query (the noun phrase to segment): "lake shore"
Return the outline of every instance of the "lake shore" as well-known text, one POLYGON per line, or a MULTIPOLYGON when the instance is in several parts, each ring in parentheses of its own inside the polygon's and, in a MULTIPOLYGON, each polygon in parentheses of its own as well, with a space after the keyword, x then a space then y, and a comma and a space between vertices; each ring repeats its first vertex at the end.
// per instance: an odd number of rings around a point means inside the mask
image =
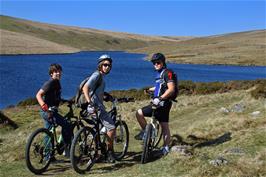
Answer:
MULTIPOLYGON (((167 58, 167 54, 166 57, 168 63, 183 64, 196 64, 211 65, 215 65, 234 66, 266 66, 266 63, 265 65, 260 63, 256 64, 248 63, 240 63, 242 64, 236 63, 227 63, 229 62, 222 63, 213 61, 210 63, 206 61, 201 61, 179 60, 181 61, 171 58, 167 58)), ((23 54, 19 53, 4 54, 0 54, 0 58, 2 56, 15 56, 34 55, 61 55, 76 54, 82 52, 99 52, 103 50, 95 51, 97 50, 93 50, 81 51, 82 50, 73 52, 72 51, 66 52, 48 53, 43 52, 33 53, 35 52, 31 53, 31 52, 23 54)), ((116 50, 108 50, 111 52, 125 52, 135 54, 142 54, 147 55, 144 59, 149 61, 151 56, 154 53, 148 53, 134 52, 130 50, 126 51, 116 50)), ((108 51, 104 51, 107 52, 108 54, 108 51)))
MULTIPOLYGON (((218 82, 211 82, 207 83, 201 82, 183 81, 179 82, 179 96, 185 95, 189 96, 190 95, 196 95, 219 94, 226 93, 228 92, 240 90, 250 90, 250 94, 255 98, 266 98, 266 79, 256 79, 258 80, 250 81, 240 81, 218 82)), ((145 100, 150 99, 150 95, 144 94, 144 89, 149 87, 149 86, 139 89, 117 90, 110 91, 110 94, 114 96, 115 97, 130 97, 135 99, 136 100, 141 101, 145 100)), ((28 98, 18 102, 17 104, 13 105, 6 106, 6 107, 1 110, 4 110, 9 108, 13 108, 17 106, 25 106, 38 105, 36 98, 28 98)), ((74 100, 74 96, 70 99, 74 100)))

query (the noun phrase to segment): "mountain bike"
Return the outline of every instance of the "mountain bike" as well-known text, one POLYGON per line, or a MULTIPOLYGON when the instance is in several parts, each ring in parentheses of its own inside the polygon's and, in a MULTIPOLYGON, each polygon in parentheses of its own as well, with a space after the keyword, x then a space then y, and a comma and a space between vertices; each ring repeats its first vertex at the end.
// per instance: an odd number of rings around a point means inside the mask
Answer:
MULTIPOLYGON (((40 128, 34 131, 30 136, 27 141, 25 154, 26 164, 27 168, 32 172, 36 174, 40 174, 44 172, 49 166, 52 159, 58 153, 60 156, 63 152, 65 147, 62 139, 62 135, 57 136, 57 130, 56 132, 57 125, 54 119, 52 117, 50 121, 52 126, 48 128, 50 129, 44 128, 40 128)), ((73 108, 72 107, 73 103, 72 101, 68 101, 64 100, 68 103, 69 112, 63 117, 70 121, 73 131, 74 127, 78 129, 80 128, 80 126, 77 122, 78 117, 75 116, 73 112, 73 108)), ((49 111, 53 113, 57 113, 58 111, 56 107, 51 107, 50 106, 49 111)))
MULTIPOLYGON (((107 146, 106 142, 108 137, 105 128, 102 124, 101 120, 100 120, 98 115, 98 111, 93 115, 88 115, 84 120, 89 124, 79 130, 75 135, 71 145, 70 156, 72 166, 76 172, 82 174, 90 170, 100 156, 107 157, 107 146)), ((129 139, 129 134, 128 127, 125 121, 122 120, 121 115, 118 115, 117 110, 117 103, 123 103, 134 102, 134 98, 111 98, 110 100, 112 103, 112 107, 109 113, 115 123, 116 131, 113 144, 114 158, 119 161, 126 155, 128 149, 129 139)))
POLYGON ((154 113, 157 107, 154 105, 152 105, 152 115, 149 119, 149 124, 148 122, 145 128, 143 142, 143 151, 141 157, 141 163, 143 164, 147 162, 153 150, 153 149, 157 148, 158 144, 159 144, 162 137, 162 132, 161 127, 158 120, 155 118, 154 113))

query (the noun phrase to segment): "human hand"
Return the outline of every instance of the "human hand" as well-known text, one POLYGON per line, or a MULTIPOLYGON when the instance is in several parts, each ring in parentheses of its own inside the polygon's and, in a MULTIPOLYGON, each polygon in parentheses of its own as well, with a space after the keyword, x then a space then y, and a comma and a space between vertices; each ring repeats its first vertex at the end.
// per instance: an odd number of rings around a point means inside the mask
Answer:
POLYGON ((114 100, 113 99, 113 98, 109 93, 105 92, 104 91, 104 95, 103 100, 107 102, 110 101, 114 100))
POLYGON ((154 98, 152 101, 152 104, 157 107, 160 106, 164 106, 164 101, 157 97, 158 98, 154 98))
POLYGON ((87 112, 90 114, 94 114, 95 112, 95 107, 93 105, 89 104, 87 108, 87 112))
POLYGON ((52 121, 53 117, 53 112, 48 111, 47 113, 48 117, 48 121, 52 121))
POLYGON ((41 109, 45 112, 49 111, 48 110, 48 105, 47 104, 43 104, 41 107, 41 109))
POLYGON ((160 104, 161 100, 159 98, 155 98, 152 100, 152 104, 156 106, 158 106, 160 104))
POLYGON ((153 91, 152 92, 149 88, 145 88, 147 89, 144 89, 144 93, 150 95, 152 95, 153 91))

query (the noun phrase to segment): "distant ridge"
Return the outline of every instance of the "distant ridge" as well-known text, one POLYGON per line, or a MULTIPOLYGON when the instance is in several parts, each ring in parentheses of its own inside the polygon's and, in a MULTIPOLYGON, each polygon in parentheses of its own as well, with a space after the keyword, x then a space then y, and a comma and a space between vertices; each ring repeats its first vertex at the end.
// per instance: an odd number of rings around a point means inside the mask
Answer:
POLYGON ((6 16, 0 15, 0 31, 1 37, 0 54, 34 54, 57 53, 72 53, 80 51, 111 50, 120 50, 132 52, 145 53, 150 55, 156 52, 161 52, 165 54, 168 61, 179 63, 208 64, 245 65, 266 65, 266 29, 222 34, 204 37, 178 36, 150 36, 126 33, 124 32, 114 32, 88 28, 82 28, 78 27, 49 24, 37 22, 6 16))

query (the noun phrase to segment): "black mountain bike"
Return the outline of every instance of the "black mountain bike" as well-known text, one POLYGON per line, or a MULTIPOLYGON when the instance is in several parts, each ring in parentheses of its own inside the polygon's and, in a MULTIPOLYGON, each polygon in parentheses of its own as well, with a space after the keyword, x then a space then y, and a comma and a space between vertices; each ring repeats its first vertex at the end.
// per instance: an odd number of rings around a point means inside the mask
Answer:
MULTIPOLYGON (((57 152, 60 156, 63 152, 64 150, 64 144, 62 140, 62 135, 57 136, 56 128, 57 126, 53 118, 52 119, 48 121, 51 121, 51 126, 49 129, 45 128, 40 128, 34 131, 30 136, 27 141, 25 154, 26 164, 28 169, 32 172, 36 174, 40 174, 44 172, 48 168, 52 158, 55 157, 55 156, 57 152)), ((68 101, 64 100, 68 103, 69 110, 68 113, 63 117, 72 123, 72 129, 74 129, 74 127, 78 129, 80 128, 77 122, 78 117, 74 116, 73 109, 72 107, 73 103, 72 101, 68 101)), ((58 112, 56 107, 51 107, 50 106, 49 111, 54 113, 58 112)))
MULTIPOLYGON (((107 157, 107 147, 106 142, 108 138, 106 132, 102 130, 106 128, 103 127, 101 121, 98 116, 97 111, 95 115, 89 115, 84 119, 88 124, 79 130, 75 135, 71 145, 70 156, 72 166, 76 172, 82 174, 90 170, 95 163, 97 159, 101 156, 107 157)), ((123 103, 134 102, 134 98, 113 98, 113 97, 108 100, 112 102, 112 108, 109 112, 112 118, 115 122, 116 131, 113 144, 114 152, 114 158, 119 161, 126 155, 128 149, 129 139, 129 134, 128 127, 125 121, 121 120, 121 115, 118 115, 116 103, 123 103)))
POLYGON ((147 124, 145 128, 143 143, 143 151, 141 157, 141 163, 143 164, 147 162, 153 150, 153 149, 157 148, 158 144, 159 144, 162 137, 162 132, 161 127, 158 120, 154 117, 154 111, 156 110, 156 106, 154 105, 152 105, 153 112, 152 113, 152 117, 148 118, 151 120, 147 124))

